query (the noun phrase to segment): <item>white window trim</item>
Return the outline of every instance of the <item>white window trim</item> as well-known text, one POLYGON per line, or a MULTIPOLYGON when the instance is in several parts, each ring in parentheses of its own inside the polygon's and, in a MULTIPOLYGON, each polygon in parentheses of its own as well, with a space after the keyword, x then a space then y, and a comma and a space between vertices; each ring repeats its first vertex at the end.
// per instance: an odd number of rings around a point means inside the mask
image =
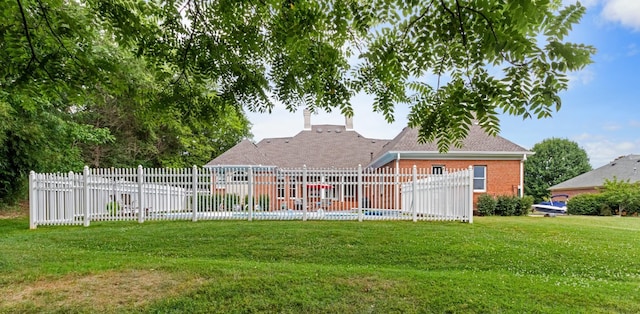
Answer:
POLYGON ((283 200, 286 198, 287 194, 287 187, 286 182, 284 177, 278 177, 276 181, 276 199, 279 200, 283 200))
POLYGON ((289 182, 288 180, 289 188, 289 199, 297 199, 299 196, 299 188, 297 179, 294 177, 289 177, 289 182))
POLYGON ((487 190, 487 166, 485 165, 474 165, 473 168, 473 180, 474 186, 475 188, 475 183, 476 179, 483 179, 483 189, 475 189, 474 187, 474 192, 486 192, 487 190), (482 177, 476 177, 475 174, 475 167, 483 167, 484 169, 484 176, 482 177))

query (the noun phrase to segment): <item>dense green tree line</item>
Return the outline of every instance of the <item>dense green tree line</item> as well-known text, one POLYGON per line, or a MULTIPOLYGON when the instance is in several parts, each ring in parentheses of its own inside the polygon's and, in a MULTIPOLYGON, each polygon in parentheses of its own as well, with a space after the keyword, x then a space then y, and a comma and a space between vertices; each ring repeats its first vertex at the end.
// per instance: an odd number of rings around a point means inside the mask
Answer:
POLYGON ((85 164, 102 167, 140 164, 152 166, 179 166, 201 164, 249 134, 244 109, 269 112, 277 101, 293 110, 303 105, 314 110, 337 110, 351 116, 350 98, 359 91, 374 95, 373 110, 393 121, 395 106, 410 106, 409 125, 420 128, 420 140, 438 139, 443 150, 465 138, 473 118, 488 132, 494 134, 499 130, 497 115, 501 112, 527 117, 545 117, 561 106, 558 92, 567 88, 566 72, 580 69, 590 62, 593 47, 565 42, 566 35, 585 12, 579 4, 560 8, 560 1, 452 0, 413 1, 389 0, 220 0, 216 1, 46 0, 10 0, 0 4, 0 119, 0 199, 15 195, 28 171, 73 171, 85 164), (435 84, 426 83, 429 77, 438 78, 435 84))

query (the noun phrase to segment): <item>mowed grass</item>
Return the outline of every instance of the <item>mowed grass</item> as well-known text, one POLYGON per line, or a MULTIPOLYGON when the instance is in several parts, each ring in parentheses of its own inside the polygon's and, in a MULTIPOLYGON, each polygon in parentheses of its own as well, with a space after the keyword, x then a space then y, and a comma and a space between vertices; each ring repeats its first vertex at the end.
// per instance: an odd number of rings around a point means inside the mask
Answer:
POLYGON ((92 223, 91 227, 44 227, 29 231, 27 218, 0 219, 0 312, 67 312, 254 313, 444 313, 640 313, 640 219, 613 217, 477 217, 472 225, 454 222, 387 222, 255 221, 146 222, 142 224, 130 222, 92 223))

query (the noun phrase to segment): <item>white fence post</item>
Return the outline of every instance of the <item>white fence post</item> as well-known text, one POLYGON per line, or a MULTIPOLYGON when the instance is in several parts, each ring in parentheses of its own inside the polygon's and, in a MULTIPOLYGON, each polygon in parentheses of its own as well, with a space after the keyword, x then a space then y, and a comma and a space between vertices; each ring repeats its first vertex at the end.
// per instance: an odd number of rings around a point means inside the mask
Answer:
POLYGON ((31 171, 29 177, 29 205, 30 225, 30 229, 35 229, 37 228, 36 221, 36 211, 38 207, 36 206, 35 201, 36 189, 35 187, 36 175, 34 171, 31 171))
POLYGON ((362 201, 363 197, 362 192, 363 194, 363 179, 362 166, 358 164, 358 175, 357 179, 358 181, 357 185, 358 205, 358 221, 361 222, 363 221, 363 206, 362 201))
POLYGON ((412 207, 412 213, 413 221, 416 222, 417 220, 417 208, 418 204, 417 199, 417 169, 416 165, 413 165, 412 170, 412 203, 411 201, 412 207))
POLYGON ((197 192, 198 184, 198 167, 195 165, 193 165, 192 170, 192 208, 193 212, 192 221, 197 221, 198 201, 198 196, 197 192))
POLYGON ((308 215, 307 207, 308 205, 307 196, 308 198, 307 183, 307 168, 305 164, 303 167, 303 179, 302 186, 303 192, 302 190, 303 196, 303 201, 302 205, 303 209, 303 221, 307 221, 308 215))
POLYGON ((245 206, 248 206, 248 221, 252 221, 253 219, 253 194, 254 184, 253 179, 254 181, 253 172, 253 168, 249 165, 248 172, 248 204, 245 206))
POLYGON ((138 222, 143 224, 144 220, 144 177, 143 168, 140 164, 138 167, 138 222))
POLYGON ((474 176, 473 171, 473 166, 469 166, 468 170, 469 176, 469 190, 468 198, 469 214, 469 223, 473 223, 473 180, 474 176))
POLYGON ((83 172, 84 204, 84 226, 87 227, 90 225, 90 203, 89 176, 90 172, 88 166, 83 167, 83 172))

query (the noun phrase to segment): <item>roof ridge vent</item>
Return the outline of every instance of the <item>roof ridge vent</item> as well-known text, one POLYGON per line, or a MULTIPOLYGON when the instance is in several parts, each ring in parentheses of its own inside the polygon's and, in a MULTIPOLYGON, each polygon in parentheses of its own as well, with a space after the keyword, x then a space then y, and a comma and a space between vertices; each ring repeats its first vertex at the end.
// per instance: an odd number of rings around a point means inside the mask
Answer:
POLYGON ((316 131, 318 133, 322 133, 323 129, 321 128, 317 128, 316 131))

